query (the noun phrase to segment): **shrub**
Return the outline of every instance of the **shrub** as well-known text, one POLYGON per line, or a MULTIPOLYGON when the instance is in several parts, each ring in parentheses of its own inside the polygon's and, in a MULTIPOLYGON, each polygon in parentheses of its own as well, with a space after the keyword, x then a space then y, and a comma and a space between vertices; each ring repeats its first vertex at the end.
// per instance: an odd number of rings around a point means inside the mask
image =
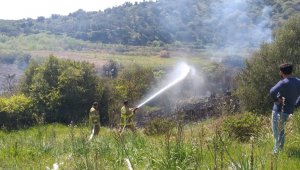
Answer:
POLYGON ((0 97, 0 125, 3 126, 8 129, 14 129, 25 126, 33 124, 33 120, 32 116, 33 110, 33 102, 30 98, 26 97, 23 95, 16 95, 8 98, 0 97))
POLYGON ((115 97, 120 100, 127 99, 131 101, 135 101, 139 99, 150 89, 151 85, 154 81, 154 74, 151 68, 147 67, 143 67, 139 65, 135 64, 133 64, 124 68, 119 75, 118 78, 115 82, 114 87, 115 97))
POLYGON ((175 126, 176 125, 175 122, 168 119, 157 118, 153 118, 155 119, 150 120, 146 126, 145 125, 145 129, 144 133, 147 135, 158 135, 165 134, 171 131, 175 126))
POLYGON ((272 43, 262 45, 259 51, 258 51, 247 61, 244 70, 240 74, 237 79, 237 89, 236 93, 241 101, 241 106, 247 111, 254 111, 260 113, 267 113, 271 108, 271 99, 268 94, 270 89, 273 85, 281 79, 278 74, 279 70, 278 66, 283 63, 287 62, 291 63, 295 65, 295 75, 299 75, 299 67, 300 59, 299 61, 300 49, 299 47, 300 43, 300 17, 294 17, 288 21, 285 25, 276 32, 274 40, 272 43))
POLYGON ((293 124, 293 128, 300 136, 300 110, 299 110, 296 112, 295 113, 292 120, 293 124))
POLYGON ((255 114, 249 112, 245 112, 247 113, 235 115, 227 117, 224 121, 222 126, 224 130, 224 131, 228 133, 230 137, 232 137, 236 138, 241 141, 244 142, 249 140, 251 136, 258 136, 259 133, 261 129, 262 123, 262 122, 261 118, 256 116, 255 114))
POLYGON ((21 85, 22 91, 32 98, 40 114, 41 113, 45 113, 47 123, 48 122, 57 122, 68 123, 71 121, 82 121, 86 116, 92 102, 98 100, 101 92, 97 91, 103 88, 98 88, 99 80, 93 67, 91 64, 84 62, 78 62, 67 60, 61 60, 51 55, 43 64, 31 64, 25 72, 25 77, 21 85))

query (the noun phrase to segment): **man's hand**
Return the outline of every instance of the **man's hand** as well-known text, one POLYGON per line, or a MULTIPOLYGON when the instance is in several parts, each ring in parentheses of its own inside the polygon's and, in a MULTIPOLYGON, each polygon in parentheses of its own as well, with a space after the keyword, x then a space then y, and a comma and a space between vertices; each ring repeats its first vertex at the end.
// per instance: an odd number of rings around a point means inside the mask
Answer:
POLYGON ((284 102, 285 98, 283 97, 278 97, 276 102, 275 100, 275 104, 280 105, 280 104, 284 104, 284 102))

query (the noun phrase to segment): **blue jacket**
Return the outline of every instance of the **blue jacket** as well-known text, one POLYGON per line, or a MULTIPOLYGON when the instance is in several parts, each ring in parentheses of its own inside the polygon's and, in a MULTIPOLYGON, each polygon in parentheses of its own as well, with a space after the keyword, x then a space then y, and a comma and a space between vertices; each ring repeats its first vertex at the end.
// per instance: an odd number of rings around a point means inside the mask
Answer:
POLYGON ((279 104, 275 102, 278 101, 278 98, 283 97, 285 98, 285 104, 283 109, 285 113, 290 114, 292 114, 294 110, 295 106, 299 106, 300 104, 300 79, 295 77, 289 77, 291 78, 286 78, 282 80, 279 81, 275 86, 271 88, 270 93, 271 97, 275 100, 274 101, 273 111, 280 112, 282 111, 282 104, 279 104))

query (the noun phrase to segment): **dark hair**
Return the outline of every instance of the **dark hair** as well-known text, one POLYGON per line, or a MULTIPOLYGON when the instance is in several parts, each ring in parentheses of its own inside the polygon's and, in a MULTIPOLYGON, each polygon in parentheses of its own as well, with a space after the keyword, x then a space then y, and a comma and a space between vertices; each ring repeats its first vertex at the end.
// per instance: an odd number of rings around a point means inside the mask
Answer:
POLYGON ((293 69, 293 65, 288 63, 283 63, 285 64, 281 64, 279 68, 282 73, 286 75, 288 75, 292 73, 293 69))
POLYGON ((94 102, 93 105, 93 106, 97 106, 98 104, 98 102, 94 102))
POLYGON ((126 105, 128 104, 128 100, 126 100, 123 102, 125 106, 126 105))

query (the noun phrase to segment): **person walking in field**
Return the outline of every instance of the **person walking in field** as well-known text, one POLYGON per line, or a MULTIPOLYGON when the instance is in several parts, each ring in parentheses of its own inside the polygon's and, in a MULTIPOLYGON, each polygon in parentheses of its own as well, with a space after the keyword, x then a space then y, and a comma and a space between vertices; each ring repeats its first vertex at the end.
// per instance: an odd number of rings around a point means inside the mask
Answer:
POLYGON ((122 134, 125 128, 129 128, 132 132, 136 132, 134 131, 136 130, 133 122, 133 117, 135 113, 135 111, 139 108, 131 108, 129 107, 129 103, 127 100, 122 103, 124 104, 123 107, 121 109, 121 116, 119 129, 119 133, 122 134))
POLYGON ((300 102, 300 79, 292 76, 293 69, 293 65, 286 63, 280 65, 279 70, 279 74, 282 79, 273 87, 271 88, 270 93, 271 96, 274 101, 274 104, 272 112, 272 129, 275 140, 274 146, 273 153, 277 154, 279 149, 283 149, 284 143, 284 130, 286 122, 289 116, 293 113, 295 106, 299 106, 300 102))
POLYGON ((89 140, 90 140, 94 137, 92 136, 97 136, 99 134, 100 128, 100 117, 98 107, 98 103, 96 102, 95 101, 92 105, 92 106, 89 113, 89 121, 91 126, 92 124, 92 133, 89 140))

